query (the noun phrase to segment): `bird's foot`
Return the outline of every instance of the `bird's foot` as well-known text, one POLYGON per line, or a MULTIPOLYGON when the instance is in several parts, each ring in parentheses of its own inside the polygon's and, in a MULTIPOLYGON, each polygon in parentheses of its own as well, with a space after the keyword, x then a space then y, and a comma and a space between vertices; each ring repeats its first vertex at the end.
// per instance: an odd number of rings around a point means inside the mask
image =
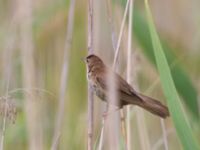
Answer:
POLYGON ((104 120, 108 117, 106 116, 108 116, 113 113, 121 109, 119 108, 113 108, 115 109, 110 110, 112 109, 108 109, 107 111, 104 111, 102 116, 104 120))

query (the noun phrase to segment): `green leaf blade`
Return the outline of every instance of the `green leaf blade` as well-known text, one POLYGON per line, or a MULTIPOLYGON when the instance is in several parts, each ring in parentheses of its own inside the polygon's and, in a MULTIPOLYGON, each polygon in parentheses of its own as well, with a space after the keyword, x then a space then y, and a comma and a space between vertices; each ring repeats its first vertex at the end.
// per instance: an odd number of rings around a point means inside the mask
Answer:
MULTIPOLYGON (((197 92, 192 82, 187 74, 181 67, 179 64, 174 64, 175 61, 176 63, 176 58, 174 54, 171 52, 173 51, 165 42, 161 41, 161 43, 163 46, 164 53, 166 54, 167 61, 169 62, 170 66, 170 68, 174 82, 177 89, 177 90, 182 97, 186 105, 192 114, 197 119, 199 119, 197 92)), ((153 64, 156 65, 155 57, 154 56, 153 47, 151 41, 151 39, 147 24, 140 14, 139 15, 138 10, 135 9, 134 14, 133 30, 135 35, 137 39, 139 44, 142 46, 143 50, 144 53, 153 64)))
POLYGON ((193 136, 192 131, 188 124, 184 115, 179 97, 177 93, 175 85, 173 80, 172 77, 170 69, 162 47, 154 25, 153 20, 149 6, 147 0, 145 0, 145 4, 147 13, 147 15, 149 26, 150 33, 152 41, 153 48, 156 60, 157 67, 160 75, 161 81, 165 96, 166 96, 170 112, 172 118, 177 132, 184 149, 189 150, 198 150, 199 148, 198 144, 196 142, 194 137, 193 136))

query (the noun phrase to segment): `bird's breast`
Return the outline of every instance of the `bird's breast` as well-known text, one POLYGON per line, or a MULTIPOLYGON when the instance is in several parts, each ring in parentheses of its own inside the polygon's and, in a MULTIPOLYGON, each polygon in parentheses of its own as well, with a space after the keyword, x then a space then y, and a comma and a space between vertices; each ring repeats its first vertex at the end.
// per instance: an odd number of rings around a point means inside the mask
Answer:
POLYGON ((98 97, 104 101, 106 100, 106 96, 105 92, 99 85, 96 80, 96 76, 93 74, 91 73, 93 72, 88 72, 87 77, 89 82, 92 87, 92 89, 98 97))

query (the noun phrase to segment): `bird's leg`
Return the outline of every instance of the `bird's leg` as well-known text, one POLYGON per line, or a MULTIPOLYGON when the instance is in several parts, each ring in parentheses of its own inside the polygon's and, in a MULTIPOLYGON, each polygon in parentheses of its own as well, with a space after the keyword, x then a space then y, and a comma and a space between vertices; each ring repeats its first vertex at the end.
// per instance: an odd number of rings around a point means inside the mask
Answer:
POLYGON ((105 119, 107 114, 109 110, 109 105, 110 104, 106 103, 106 107, 104 112, 103 113, 102 117, 104 118, 102 119, 105 119))
MULTIPOLYGON (((120 108, 119 107, 115 107, 114 109, 110 109, 109 104, 107 104, 107 106, 106 106, 106 110, 103 112, 103 117, 105 119, 109 115, 112 113, 116 112, 116 111, 120 110, 120 108)), ((113 108, 113 107, 112 107, 113 108)))

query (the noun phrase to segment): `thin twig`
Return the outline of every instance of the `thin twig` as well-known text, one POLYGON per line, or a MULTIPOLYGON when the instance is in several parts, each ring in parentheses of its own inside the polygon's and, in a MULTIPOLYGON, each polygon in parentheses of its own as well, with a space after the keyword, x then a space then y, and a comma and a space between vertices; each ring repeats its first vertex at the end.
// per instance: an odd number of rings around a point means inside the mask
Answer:
MULTIPOLYGON (((88 142, 87 146, 88 150, 93 150, 93 122, 94 106, 94 101, 93 92, 91 88, 91 86, 88 82, 88 142)), ((93 30, 93 0, 88 0, 88 52, 89 54, 93 53, 94 50, 92 49, 94 48, 93 35, 94 35, 93 30)))
POLYGON ((68 75, 69 59, 70 51, 69 53, 71 46, 73 33, 74 17, 75 0, 71 0, 70 3, 69 11, 68 16, 68 22, 67 26, 66 39, 64 49, 64 53, 63 64, 61 76, 60 85, 59 106, 58 104, 58 107, 57 120, 56 120, 54 133, 52 145, 51 149, 54 150, 58 149, 57 148, 58 142, 60 135, 59 135, 61 127, 63 120, 65 106, 65 102, 66 88, 68 75))
POLYGON ((125 22, 128 10, 129 2, 131 0, 127 0, 127 1, 124 13, 123 18, 120 29, 120 31, 119 35, 116 49, 114 57, 113 68, 115 71, 117 61, 118 59, 119 50, 122 36, 124 29, 125 22))

